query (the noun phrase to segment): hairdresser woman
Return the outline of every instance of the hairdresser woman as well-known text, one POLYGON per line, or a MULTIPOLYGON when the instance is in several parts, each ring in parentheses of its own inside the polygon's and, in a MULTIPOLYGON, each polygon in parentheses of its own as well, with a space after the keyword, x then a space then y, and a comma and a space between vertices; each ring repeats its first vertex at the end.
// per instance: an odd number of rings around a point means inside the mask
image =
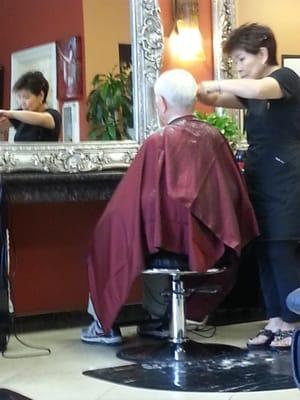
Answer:
POLYGON ((270 28, 254 23, 242 25, 231 33, 223 48, 225 53, 231 56, 240 78, 217 81, 204 81, 198 88, 198 98, 205 104, 221 107, 246 109, 245 124, 249 146, 245 168, 245 175, 250 195, 257 217, 261 234, 256 246, 256 251, 260 272, 260 280, 266 308, 267 322, 264 328, 253 338, 247 342, 248 349, 264 349, 270 346, 277 349, 286 349, 290 347, 293 330, 299 326, 300 317, 287 309, 286 297, 293 290, 300 286, 300 113, 300 79, 296 73, 287 68, 282 68, 278 65, 276 57, 276 40, 270 28))
POLYGON ((5 130, 11 125, 17 130, 13 141, 58 141, 61 125, 61 116, 58 111, 48 107, 46 101, 49 88, 48 82, 41 72, 37 71, 30 71, 21 76, 14 85, 13 89, 16 94, 20 109, 16 110, 0 110, 0 130, 5 130))

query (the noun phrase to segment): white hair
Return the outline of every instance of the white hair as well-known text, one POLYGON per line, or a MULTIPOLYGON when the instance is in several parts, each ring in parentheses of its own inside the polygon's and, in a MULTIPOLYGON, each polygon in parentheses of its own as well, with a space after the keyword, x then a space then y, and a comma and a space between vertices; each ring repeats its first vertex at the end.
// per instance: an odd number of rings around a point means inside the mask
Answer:
POLYGON ((173 69, 164 72, 160 75, 156 82, 154 86, 155 95, 164 97, 167 102, 171 105, 177 107, 193 107, 196 99, 197 84, 192 74, 185 70, 181 69, 173 69))

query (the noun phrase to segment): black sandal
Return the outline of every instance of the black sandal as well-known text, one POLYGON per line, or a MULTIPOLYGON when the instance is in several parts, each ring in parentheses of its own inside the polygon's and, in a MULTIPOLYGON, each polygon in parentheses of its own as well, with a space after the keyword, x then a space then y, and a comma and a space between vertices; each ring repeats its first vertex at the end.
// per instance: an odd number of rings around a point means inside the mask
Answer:
POLYGON ((293 330, 281 331, 283 330, 278 330, 274 335, 274 343, 275 343, 282 340, 287 338, 291 338, 291 343, 288 345, 283 345, 275 346, 277 345, 272 345, 269 347, 273 350, 290 350, 292 342, 293 334, 294 336, 295 329, 291 329, 293 330))
POLYGON ((258 337, 259 336, 264 336, 267 338, 265 342, 261 343, 247 343, 247 348, 250 350, 264 350, 269 348, 270 344, 274 339, 275 335, 274 334, 271 330, 267 329, 261 329, 254 338, 258 337))

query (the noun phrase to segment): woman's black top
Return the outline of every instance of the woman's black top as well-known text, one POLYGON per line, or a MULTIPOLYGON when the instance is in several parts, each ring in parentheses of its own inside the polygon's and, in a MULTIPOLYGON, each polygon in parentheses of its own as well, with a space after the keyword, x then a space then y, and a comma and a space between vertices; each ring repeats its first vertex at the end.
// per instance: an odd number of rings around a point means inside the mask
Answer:
POLYGON ((28 124, 15 119, 10 119, 11 123, 16 130, 16 133, 14 137, 14 142, 41 141, 58 141, 61 125, 61 117, 60 113, 56 110, 48 108, 44 111, 52 115, 55 125, 53 129, 50 129, 39 126, 28 124))
POLYGON ((271 240, 289 240, 300 239, 300 78, 295 72, 287 68, 280 68, 269 75, 277 80, 283 93, 283 98, 270 100, 241 99, 247 109, 245 120, 245 125, 249 147, 247 154, 245 166, 245 175, 250 195, 257 217, 261 232, 261 238, 271 240))

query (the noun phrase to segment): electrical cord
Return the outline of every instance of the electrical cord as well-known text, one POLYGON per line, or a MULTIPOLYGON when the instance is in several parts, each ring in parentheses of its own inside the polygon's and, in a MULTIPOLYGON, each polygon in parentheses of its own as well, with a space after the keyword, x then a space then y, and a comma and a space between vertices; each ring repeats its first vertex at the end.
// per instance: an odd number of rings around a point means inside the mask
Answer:
POLYGON ((216 333, 216 326, 211 326, 205 325, 203 326, 195 326, 192 328, 187 327, 187 331, 192 333, 202 338, 204 338, 208 339, 213 337, 216 333))
POLYGON ((200 337, 205 338, 212 338, 216 333, 216 326, 208 325, 206 324, 208 320, 208 314, 201 322, 197 323, 187 323, 187 331, 192 333, 200 337))
MULTIPOLYGON (((1 272, 3 281, 6 283, 8 294, 8 302, 10 302, 10 308, 14 311, 14 299, 13 286, 11 285, 11 281, 9 268, 10 262, 9 255, 10 243, 12 246, 12 252, 14 256, 15 264, 15 272, 17 269, 17 259, 14 240, 9 236, 8 231, 8 227, 6 230, 6 223, 4 228, 3 226, 0 227, 1 233, 1 259, 0 257, 1 265, 1 272)), ((2 351, 2 357, 8 359, 17 359, 34 357, 47 356, 51 355, 51 349, 47 347, 34 346, 25 342, 20 338, 16 332, 16 328, 15 317, 14 312, 9 311, 9 325, 7 337, 7 345, 12 334, 17 341, 25 347, 31 349, 40 351, 39 353, 23 354, 16 354, 10 355, 7 348, 2 351)), ((1 207, 2 211, 5 208, 1 207)), ((3 217, 0 221, 3 222, 3 217)))
MULTIPOLYGON (((51 353, 51 349, 46 347, 36 346, 34 346, 25 342, 17 335, 16 331, 16 327, 14 315, 11 314, 10 317, 11 317, 10 321, 11 321, 10 325, 12 333, 12 334, 18 342, 22 344, 24 347, 32 349, 41 351, 40 353, 22 354, 12 354, 14 355, 7 354, 8 350, 7 349, 2 351, 2 357, 8 359, 14 359, 29 358, 34 357, 49 356, 51 353)), ((8 337, 8 342, 11 335, 9 332, 8 337)))
MULTIPOLYGON (((144 286, 149 296, 157 305, 162 306, 168 306, 169 309, 168 312, 170 316, 170 307, 171 305, 170 298, 173 293, 180 295, 184 294, 185 292, 178 291, 174 291, 173 289, 166 290, 160 293, 161 302, 153 293, 153 287, 148 283, 146 279, 144 279, 144 286)), ((213 337, 216 333, 216 326, 210 326, 206 325, 207 317, 202 324, 187 324, 187 331, 192 333, 202 338, 208 339, 213 337)), ((192 293, 189 293, 188 297, 192 293)))

